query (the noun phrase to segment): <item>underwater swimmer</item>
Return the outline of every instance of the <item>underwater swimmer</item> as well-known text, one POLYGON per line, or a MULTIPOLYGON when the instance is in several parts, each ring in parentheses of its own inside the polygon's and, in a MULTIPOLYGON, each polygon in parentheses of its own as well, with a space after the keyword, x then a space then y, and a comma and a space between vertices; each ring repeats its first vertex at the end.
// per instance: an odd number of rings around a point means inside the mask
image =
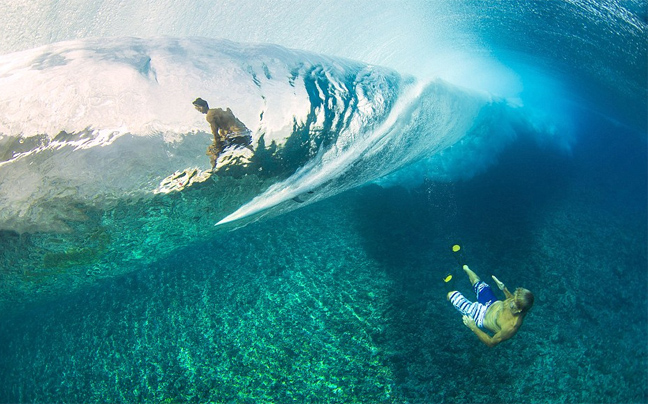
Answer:
POLYGON ((490 286, 481 280, 467 265, 463 265, 463 269, 468 276, 477 297, 477 302, 469 302, 459 291, 452 291, 447 294, 447 298, 459 312, 463 313, 463 323, 472 330, 483 343, 490 347, 494 347, 501 342, 509 339, 515 335, 522 323, 526 314, 532 306, 534 301, 534 296, 529 290, 518 287, 512 295, 504 284, 494 276, 492 276, 499 289, 503 291, 506 297, 504 301, 497 300, 490 286), (492 332, 493 336, 488 335, 484 330, 492 332))
POLYGON ((210 124, 212 133, 214 137, 214 141, 208 148, 206 153, 210 158, 212 169, 215 168, 218 158, 224 148, 232 144, 250 148, 249 145, 251 141, 250 131, 240 120, 236 118, 230 108, 224 110, 220 108, 210 109, 207 101, 198 98, 192 102, 196 110, 206 115, 206 121, 210 124))

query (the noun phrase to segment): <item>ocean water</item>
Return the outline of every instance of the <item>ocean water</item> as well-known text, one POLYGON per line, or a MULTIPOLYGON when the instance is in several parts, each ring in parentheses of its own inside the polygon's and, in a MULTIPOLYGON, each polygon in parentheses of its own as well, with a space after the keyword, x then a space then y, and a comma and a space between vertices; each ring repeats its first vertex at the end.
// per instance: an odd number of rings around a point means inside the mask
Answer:
POLYGON ((595 1, 497 2, 453 1, 322 3, 199 2, 191 6, 173 1, 128 2, 107 0, 85 4, 2 4, 0 59, 0 402, 188 402, 251 403, 316 402, 365 403, 504 402, 636 403, 648 402, 648 192, 646 3, 642 1, 595 1), (493 349, 481 344, 446 299, 445 274, 455 271, 454 287, 470 297, 470 283, 461 274, 450 247, 461 242, 466 263, 486 281, 494 274, 511 288, 522 285, 535 293, 535 304, 516 336, 493 349), (211 140, 206 121, 190 104, 199 95, 215 106, 230 107, 252 132, 252 149, 229 148, 212 175, 205 151, 211 140))

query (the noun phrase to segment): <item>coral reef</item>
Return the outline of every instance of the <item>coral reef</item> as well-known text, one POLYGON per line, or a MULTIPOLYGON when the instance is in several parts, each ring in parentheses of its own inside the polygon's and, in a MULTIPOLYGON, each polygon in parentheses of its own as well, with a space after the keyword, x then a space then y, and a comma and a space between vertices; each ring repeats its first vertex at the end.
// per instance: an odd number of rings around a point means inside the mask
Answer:
MULTIPOLYGON (((54 243, 61 255, 47 268, 38 268, 46 279, 59 277, 59 284, 73 286, 74 293, 52 295, 57 299, 11 314, 5 311, 0 327, 0 402, 172 402, 261 403, 290 402, 369 403, 495 402, 637 403, 648 401, 646 282, 647 236, 645 194, 609 189, 613 181, 566 170, 567 162, 543 160, 544 164, 561 167, 562 176, 552 175, 541 162, 518 150, 502 159, 501 168, 462 183, 442 184, 428 182, 416 189, 365 187, 231 232, 203 233, 202 204, 176 217, 177 201, 190 196, 173 193, 134 215, 122 206, 100 216, 87 211, 88 220, 117 221, 125 226, 123 235, 102 231, 81 250, 69 250, 65 243, 54 243), (449 247, 461 237, 467 262, 485 279, 493 273, 511 287, 524 286, 535 292, 536 302, 517 335, 496 348, 486 348, 462 323, 460 317, 445 299, 444 276, 456 263, 449 247), (82 272, 83 265, 68 265, 90 259, 109 264, 113 252, 104 245, 116 237, 131 250, 132 262, 116 262, 113 272, 123 271, 121 276, 107 278, 103 272, 82 272), (128 240, 129 226, 152 226, 147 240, 128 240), (513 158, 532 162, 534 172, 506 169, 513 158), (169 245, 184 237, 194 240, 175 250, 169 245), (174 221, 196 216, 192 226, 174 221), (619 203, 619 195, 634 195, 619 203)), ((39 237, 0 234, 10 246, 39 242, 39 237)), ((469 281, 459 276, 454 287, 469 293, 469 281)), ((26 274, 2 272, 3 279, 17 279, 26 274)), ((49 285, 40 281, 33 291, 49 285)))

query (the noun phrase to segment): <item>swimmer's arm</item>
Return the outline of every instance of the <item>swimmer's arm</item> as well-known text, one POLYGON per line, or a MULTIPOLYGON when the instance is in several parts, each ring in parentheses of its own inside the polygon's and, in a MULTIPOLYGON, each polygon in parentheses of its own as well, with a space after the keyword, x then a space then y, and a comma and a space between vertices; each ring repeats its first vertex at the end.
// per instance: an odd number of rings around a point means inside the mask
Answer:
POLYGON ((489 347, 493 347, 497 345, 501 342, 506 340, 510 338, 514 333, 509 330, 502 330, 497 333, 492 337, 487 334, 476 326, 475 322, 471 318, 467 316, 463 316, 463 320, 465 325, 471 329, 478 337, 483 343, 489 347))
POLYGON ((498 287, 505 295, 507 299, 513 297, 513 296, 504 284, 498 279, 493 275, 492 276, 493 280, 494 280, 498 287))

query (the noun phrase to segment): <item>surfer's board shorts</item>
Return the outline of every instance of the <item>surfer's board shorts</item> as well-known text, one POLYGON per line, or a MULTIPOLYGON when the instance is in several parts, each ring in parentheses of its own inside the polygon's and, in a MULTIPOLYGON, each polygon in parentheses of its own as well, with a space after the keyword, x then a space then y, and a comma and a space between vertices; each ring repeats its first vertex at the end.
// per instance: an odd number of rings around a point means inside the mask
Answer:
POLYGON ((468 301, 460 292, 454 291, 450 297, 450 301, 459 312, 473 319, 478 327, 483 328, 483 323, 486 311, 497 299, 491 287, 483 281, 479 281, 474 284, 473 288, 477 298, 477 302, 468 301))
POLYGON ((251 132, 249 130, 244 132, 231 132, 226 134, 223 141, 223 149, 232 147, 236 148, 241 147, 247 147, 251 144, 252 140, 251 132))

